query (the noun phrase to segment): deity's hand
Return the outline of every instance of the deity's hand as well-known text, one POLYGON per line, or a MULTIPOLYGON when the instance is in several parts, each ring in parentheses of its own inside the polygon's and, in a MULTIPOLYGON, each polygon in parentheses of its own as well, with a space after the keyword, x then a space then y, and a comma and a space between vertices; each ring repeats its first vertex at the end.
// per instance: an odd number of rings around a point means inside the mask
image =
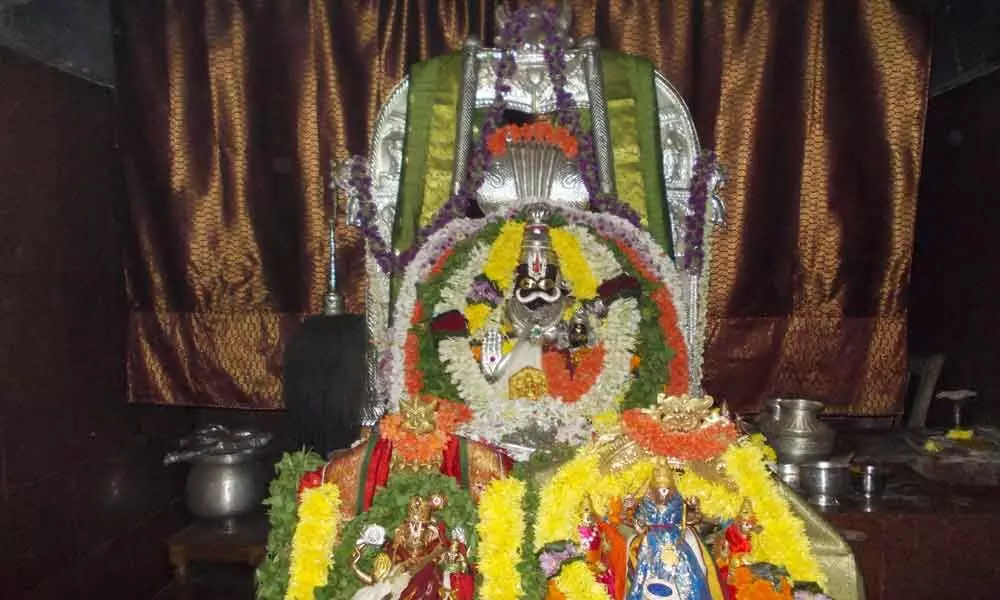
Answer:
POLYGON ((488 381, 495 382, 503 372, 506 362, 503 352, 503 335, 495 328, 486 331, 483 338, 481 349, 481 368, 488 381))
POLYGON ((375 577, 371 574, 365 572, 360 568, 359 563, 362 556, 362 553, 367 544, 357 544, 352 554, 351 565, 352 570, 357 578, 359 580, 366 585, 372 585, 375 581, 375 577))

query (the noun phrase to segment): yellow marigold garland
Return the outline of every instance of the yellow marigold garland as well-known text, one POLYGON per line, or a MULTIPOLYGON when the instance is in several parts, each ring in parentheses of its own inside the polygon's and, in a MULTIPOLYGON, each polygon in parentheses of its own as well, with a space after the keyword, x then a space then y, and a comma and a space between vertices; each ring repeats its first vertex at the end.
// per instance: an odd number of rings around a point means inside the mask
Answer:
POLYGON ((560 468, 550 480, 540 491, 535 534, 535 551, 550 543, 572 539, 577 521, 580 506, 586 491, 597 489, 598 477, 598 456, 581 452, 560 468))
POLYGON ((608 473, 599 477, 597 487, 590 489, 589 492, 595 509, 603 514, 609 509, 612 499, 621 498, 628 494, 640 494, 652 475, 654 465, 652 461, 642 460, 622 471, 608 473))
POLYGON ((594 277, 588 261, 581 252, 578 239, 570 232, 562 228, 555 228, 550 231, 553 248, 559 258, 561 271, 571 285, 574 297, 580 300, 587 300, 596 297, 599 282, 594 277))
POLYGON ((614 410, 610 410, 597 414, 592 417, 592 424, 595 431, 598 435, 614 435, 620 433, 620 414, 614 410))
POLYGON ((554 580, 558 590, 565 596, 566 600, 609 600, 607 588, 596 580, 595 575, 585 561, 579 560, 564 566, 554 580))
POLYGON ((479 600, 517 600, 523 593, 520 573, 517 567, 520 559, 525 530, 525 517, 522 504, 526 489, 525 483, 515 478, 493 480, 482 494, 479 505, 479 521, 477 528, 479 543, 478 568, 482 576, 479 592, 479 600))
POLYGON ((314 590, 326 584, 331 562, 332 549, 338 535, 341 499, 338 487, 332 483, 325 483, 318 487, 305 489, 302 493, 298 510, 298 518, 291 545, 289 580, 285 600, 313 600, 314 590))
POLYGON ((523 222, 509 221, 502 226, 499 234, 490 248, 490 253, 483 270, 484 274, 497 285, 501 293, 505 293, 511 285, 514 271, 519 261, 522 240, 525 226, 523 222))
POLYGON ((580 516, 580 510, 585 495, 589 494, 594 507, 599 512, 605 512, 614 498, 619 498, 630 493, 636 493, 651 475, 654 464, 650 461, 640 461, 621 472, 600 473, 599 456, 591 453, 583 452, 560 468, 540 492, 534 548, 538 550, 550 543, 573 539, 580 516))
POLYGON ((484 303, 474 303, 467 306, 464 312, 467 321, 470 334, 476 334, 485 324, 494 308, 489 305, 484 303))
POLYGON ((777 461, 776 451, 767 443, 766 438, 762 433, 754 433, 748 437, 748 443, 759 448, 765 460, 772 463, 777 461))
POLYGON ((722 458, 728 475, 738 486, 741 495, 752 499, 754 511, 763 530, 754 537, 751 555, 754 560, 784 566, 794 580, 815 582, 824 588, 826 584, 825 578, 819 567, 806 534, 804 523, 792 513, 791 508, 765 466, 763 453, 759 445, 751 443, 746 445, 737 445, 730 448, 722 458))
POLYGON ((699 501, 699 508, 708 517, 715 518, 732 519, 737 513, 743 500, 739 493, 735 493, 722 484, 709 481, 693 471, 686 471, 677 477, 677 487, 682 496, 689 498, 697 497, 699 501))

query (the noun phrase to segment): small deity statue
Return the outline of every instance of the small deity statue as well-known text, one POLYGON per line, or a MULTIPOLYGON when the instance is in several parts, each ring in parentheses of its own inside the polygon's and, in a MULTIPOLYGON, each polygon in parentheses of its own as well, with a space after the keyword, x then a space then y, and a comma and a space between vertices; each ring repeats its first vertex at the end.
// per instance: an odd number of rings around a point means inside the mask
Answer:
POLYGON ((677 598, 681 600, 715 600, 723 597, 710 557, 699 538, 689 526, 688 507, 675 486, 672 468, 665 462, 660 461, 654 470, 647 492, 638 504, 635 515, 635 526, 638 532, 629 552, 631 579, 627 600, 651 600, 657 598, 677 598))
MULTIPOLYGON (((561 274, 559 259, 552 246, 549 231, 550 208, 540 203, 524 208, 529 219, 522 238, 521 257, 514 274, 513 295, 505 302, 504 315, 515 342, 509 353, 503 353, 503 336, 497 328, 490 329, 484 334, 481 357, 481 367, 488 380, 494 382, 503 395, 514 398, 538 398, 548 392, 547 379, 542 368, 542 351, 544 346, 556 344, 567 337, 568 324, 564 322, 563 314, 572 301, 571 290, 561 274)), ((589 337, 585 321, 579 321, 572 330, 572 339, 582 342, 589 337)))
POLYGON ((716 543, 715 551, 720 580, 729 587, 732 596, 735 592, 730 579, 733 570, 750 564, 750 553, 752 549, 752 537, 762 531, 754 515, 750 498, 745 498, 738 515, 725 529, 721 537, 716 543))
POLYGON ((439 563, 443 576, 441 591, 441 600, 471 600, 474 594, 474 578, 469 572, 469 567, 465 550, 458 539, 453 539, 447 551, 441 556, 439 563))
MULTIPOLYGON (((394 444, 389 435, 390 427, 380 427, 368 438, 346 449, 334 451, 329 461, 321 470, 323 482, 337 485, 344 497, 361 498, 361 502, 342 502, 341 515, 345 521, 355 517, 359 507, 362 512, 369 509, 377 491, 385 486, 391 473, 401 470, 418 472, 425 470, 450 476, 469 490, 476 500, 491 481, 505 476, 513 466, 512 460, 502 451, 485 443, 472 440, 456 434, 445 434, 442 444, 451 451, 436 453, 428 459, 414 460, 401 449, 402 444, 394 444)), ((437 440, 437 411, 441 409, 440 401, 426 396, 414 396, 401 399, 399 414, 394 413, 383 417, 382 426, 390 419, 394 424, 393 431, 412 437, 429 435, 437 440)))
POLYGON ((635 514, 638 504, 637 499, 635 495, 630 493, 625 495, 621 500, 620 518, 621 522, 631 527, 634 523, 635 514))
POLYGON ((376 556, 371 573, 363 572, 359 563, 366 543, 363 539, 356 548, 352 558, 352 569, 357 577, 367 585, 354 595, 353 600, 379 600, 403 598, 410 600, 438 600, 443 574, 436 561, 445 551, 446 542, 442 524, 433 519, 432 512, 445 504, 442 496, 424 497, 414 496, 409 503, 405 520, 395 530, 388 546, 376 556))
POLYGON ((589 495, 586 495, 582 507, 582 514, 578 529, 580 548, 586 561, 593 571, 596 580, 607 588, 609 595, 613 598, 615 594, 615 576, 609 568, 606 562, 606 555, 611 549, 610 544, 605 538, 601 520, 594 509, 589 495))
POLYGON ((635 495, 627 494, 621 498, 613 498, 610 503, 607 519, 598 521, 603 539, 605 549, 604 560, 613 576, 611 600, 623 600, 628 587, 628 549, 630 540, 635 536, 634 521, 634 513, 636 506, 635 495))

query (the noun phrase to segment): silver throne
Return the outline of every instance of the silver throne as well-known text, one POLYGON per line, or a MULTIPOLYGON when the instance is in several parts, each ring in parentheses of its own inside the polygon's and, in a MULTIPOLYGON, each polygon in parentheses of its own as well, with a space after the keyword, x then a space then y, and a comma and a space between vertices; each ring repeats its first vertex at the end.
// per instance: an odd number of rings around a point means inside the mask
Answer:
MULTIPOLYGON (((692 211, 688 204, 693 169, 702 151, 691 115, 681 95, 661 73, 655 72, 655 87, 665 192, 664 203, 670 218, 674 255, 680 257, 685 253, 683 230, 685 218, 692 211)), ((401 177, 409 84, 408 77, 397 84, 379 113, 367 158, 378 230, 386 241, 391 239, 401 177)), ((590 37, 575 45, 569 35, 570 16, 568 7, 562 3, 557 34, 563 36, 567 44, 566 90, 571 93, 576 105, 590 110, 602 192, 615 193, 611 169, 608 118, 601 74, 599 43, 590 37)), ((458 191, 471 145, 475 109, 488 107, 494 99, 495 62, 501 58, 501 50, 484 46, 477 38, 469 37, 463 46, 463 76, 454 159, 453 193, 458 191)), ((370 399, 363 412, 364 425, 374 425, 385 410, 385 398, 378 398, 379 359, 386 342, 391 307, 389 279, 368 252, 366 263, 369 282, 366 301, 366 315, 372 341, 369 350, 370 399)), ((505 99, 508 108, 531 114, 546 114, 556 110, 556 100, 539 40, 526 33, 524 44, 514 50, 517 70, 505 99)), ((670 290, 677 298, 678 315, 690 359, 690 388, 693 393, 701 393, 701 358, 705 312, 703 277, 710 253, 707 235, 703 247, 706 259, 702 270, 694 274, 678 267, 679 289, 670 290)), ((512 176, 499 164, 489 172, 478 196, 483 210, 497 210, 514 199, 512 176)), ((552 200, 572 206, 586 206, 587 194, 578 174, 571 167, 561 174, 552 192, 552 200)), ((705 220, 712 224, 724 223, 724 207, 714 192, 721 183, 721 174, 714 172, 705 220)), ((348 186, 340 186, 348 196, 349 218, 359 225, 360 213, 355 191, 348 186)), ((498 32, 510 17, 502 6, 496 12, 498 32)))

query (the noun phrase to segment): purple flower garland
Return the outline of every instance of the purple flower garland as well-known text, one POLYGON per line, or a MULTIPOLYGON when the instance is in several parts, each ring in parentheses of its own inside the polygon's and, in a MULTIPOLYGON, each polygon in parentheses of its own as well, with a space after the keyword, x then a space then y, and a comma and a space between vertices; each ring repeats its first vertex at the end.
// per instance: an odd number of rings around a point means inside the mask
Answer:
POLYGON ((706 211, 710 192, 709 188, 711 179, 717 168, 717 155, 711 151, 701 153, 693 168, 688 203, 690 211, 685 218, 684 227, 684 252, 681 258, 681 267, 689 273, 696 275, 701 272, 704 260, 704 242, 706 211))
POLYGON ((347 160, 350 173, 349 185, 355 188, 359 204, 361 227, 364 237, 368 240, 369 248, 376 262, 384 272, 391 273, 395 267, 396 261, 393 253, 382 237, 376 224, 376 208, 371 198, 371 190, 372 180, 365 159, 359 156, 353 156, 347 160))
POLYGON ((577 139, 579 143, 577 165, 589 197, 589 205, 592 211, 612 214, 640 226, 640 216, 629 206, 619 201, 615 196, 601 192, 598 166, 592 132, 584 132, 580 125, 580 114, 570 93, 565 90, 566 80, 566 61, 564 41, 557 31, 558 13, 554 7, 543 9, 541 27, 545 37, 545 46, 543 54, 547 66, 555 97, 557 110, 556 123, 568 129, 577 139))

